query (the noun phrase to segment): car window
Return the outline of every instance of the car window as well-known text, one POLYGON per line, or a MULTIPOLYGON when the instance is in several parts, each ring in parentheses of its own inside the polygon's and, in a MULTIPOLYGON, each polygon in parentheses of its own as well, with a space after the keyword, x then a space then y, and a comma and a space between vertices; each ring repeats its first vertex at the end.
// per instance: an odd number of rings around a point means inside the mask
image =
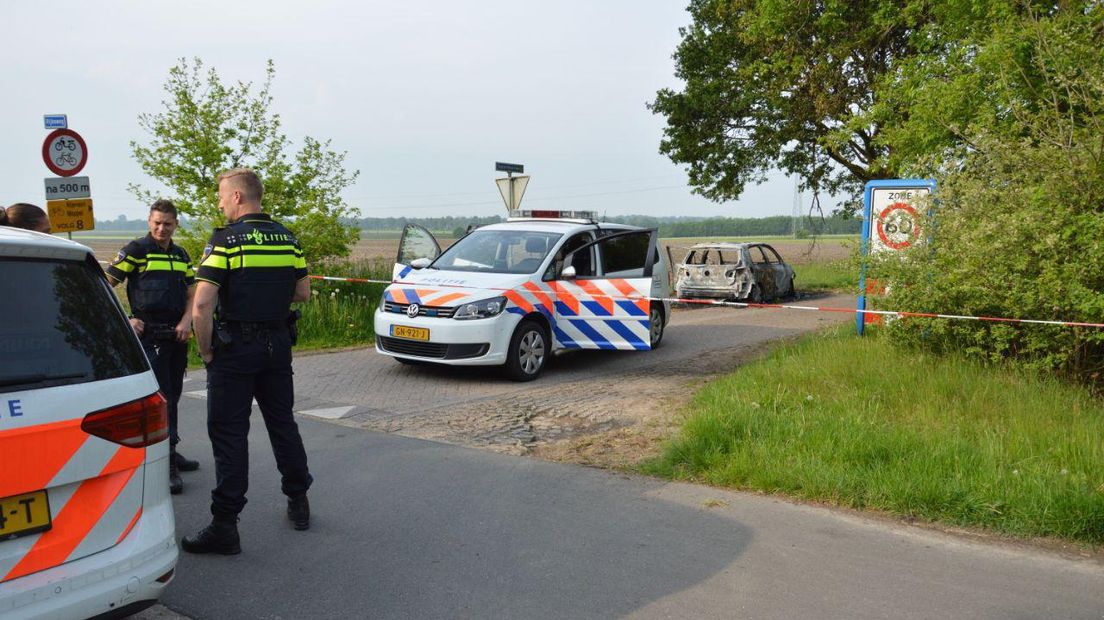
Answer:
POLYGON ((33 260, 4 258, 0 260, 0 317, 10 317, 0 322, 0 392, 73 384, 108 379, 140 373, 148 368, 142 351, 98 266, 82 261, 33 260))
POLYGON ((761 246, 751 246, 748 250, 751 259, 754 263, 761 264, 770 264, 768 258, 763 254, 761 246))
POLYGON ((457 271, 471 271, 493 273, 528 274, 536 272, 561 235, 557 233, 505 230, 476 230, 451 246, 432 264, 432 268, 457 271))
POLYGON ((575 235, 568 239, 556 253, 555 257, 545 274, 544 279, 549 280, 556 279, 566 266, 573 266, 576 271, 576 276, 581 278, 594 277, 596 273, 593 247, 577 252, 575 250, 591 242, 594 237, 589 231, 575 235))
POLYGON ((765 256, 768 261, 776 264, 780 264, 784 262, 775 250, 770 246, 761 246, 763 250, 765 256))
POLYGON ((645 273, 646 263, 648 261, 651 237, 651 231, 642 231, 638 233, 621 235, 604 240, 597 244, 602 263, 602 274, 607 277, 617 277, 626 278, 651 276, 645 273))

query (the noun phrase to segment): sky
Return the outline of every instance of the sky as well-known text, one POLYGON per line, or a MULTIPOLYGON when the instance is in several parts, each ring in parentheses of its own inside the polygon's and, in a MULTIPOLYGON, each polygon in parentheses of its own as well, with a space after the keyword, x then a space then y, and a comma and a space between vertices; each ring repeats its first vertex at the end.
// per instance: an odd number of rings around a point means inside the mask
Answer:
POLYGON ((794 181, 777 172, 762 185, 749 187, 739 200, 718 204, 691 193, 685 170, 658 152, 665 120, 646 109, 660 88, 678 88, 672 56, 680 40, 679 28, 690 23, 684 0, 516 1, 426 0, 421 2, 255 1, 221 2, 67 1, 1 3, 0 68, 0 203, 44 202, 43 177, 52 176, 41 159, 44 114, 63 113, 88 146, 88 163, 80 175, 89 177, 97 219, 144 218, 148 209, 126 191, 130 182, 157 188, 131 157, 130 141, 149 142, 137 122, 138 114, 160 112, 169 68, 186 56, 217 69, 224 81, 263 81, 266 60, 274 60, 273 110, 281 115, 284 130, 296 145, 306 136, 332 141, 332 149, 347 152, 346 167, 361 174, 343 197, 366 217, 503 216, 506 211, 495 184, 495 161, 521 163, 531 178, 521 208, 592 210, 611 215, 760 217, 793 213, 794 181))

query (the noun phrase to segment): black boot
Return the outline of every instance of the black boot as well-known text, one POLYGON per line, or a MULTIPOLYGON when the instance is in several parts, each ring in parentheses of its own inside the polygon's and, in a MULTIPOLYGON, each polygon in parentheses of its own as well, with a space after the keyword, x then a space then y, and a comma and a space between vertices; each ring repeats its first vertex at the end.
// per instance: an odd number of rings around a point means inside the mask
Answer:
POLYGON ((189 472, 197 470, 199 467, 199 461, 188 459, 178 452, 174 452, 175 456, 174 458, 178 471, 185 472, 189 472))
POLYGON ((174 451, 170 450, 169 467, 169 485, 170 493, 174 495, 180 494, 183 490, 183 481, 179 474, 174 451))
POLYGON ((236 524, 236 518, 216 517, 211 524, 193 536, 186 536, 181 541, 181 548, 188 553, 199 554, 205 554, 210 553, 226 555, 233 555, 241 553, 240 540, 236 524))
POLYGON ((287 514, 290 521, 291 520, 296 530, 307 530, 310 526, 310 510, 309 503, 306 494, 288 498, 287 514))

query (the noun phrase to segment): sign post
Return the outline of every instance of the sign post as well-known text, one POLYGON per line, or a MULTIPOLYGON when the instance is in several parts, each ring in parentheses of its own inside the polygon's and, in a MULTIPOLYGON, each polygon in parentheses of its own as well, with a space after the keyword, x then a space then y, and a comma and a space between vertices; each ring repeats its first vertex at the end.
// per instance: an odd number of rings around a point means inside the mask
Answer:
POLYGON ((44 124, 47 129, 55 128, 47 135, 42 148, 43 160, 48 169, 59 177, 44 178, 47 212, 53 231, 70 233, 75 230, 91 230, 95 228, 95 223, 90 192, 90 183, 88 177, 75 177, 84 167, 88 158, 88 148, 82 137, 77 133, 67 128, 67 115, 44 115, 44 124))
POLYGON ((519 207, 530 177, 527 175, 514 177, 515 173, 522 174, 525 167, 521 164, 516 164, 501 162, 496 162, 495 167, 496 171, 507 173, 508 177, 496 179, 496 183, 507 207, 508 216, 519 207))
MULTIPOLYGON (((861 311, 867 308, 867 294, 878 294, 884 291, 884 285, 876 280, 866 278, 866 257, 871 254, 890 251, 903 251, 921 241, 921 218, 916 206, 935 191, 935 181, 931 179, 896 179, 870 181, 865 186, 861 253, 863 258, 859 282, 859 293, 857 309, 861 311)), ((877 317, 868 317, 864 312, 858 312, 856 319, 857 334, 863 335, 865 323, 875 322, 877 317)))

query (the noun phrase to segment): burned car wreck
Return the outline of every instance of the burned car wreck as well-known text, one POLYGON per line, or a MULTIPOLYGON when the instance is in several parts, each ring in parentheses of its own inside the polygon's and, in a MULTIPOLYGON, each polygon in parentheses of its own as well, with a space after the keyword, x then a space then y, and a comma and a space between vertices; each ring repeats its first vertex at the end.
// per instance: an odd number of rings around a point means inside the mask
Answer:
POLYGON ((682 263, 677 266, 675 287, 678 298, 733 299, 755 303, 793 296, 795 292, 794 285, 794 271, 769 244, 757 243, 740 243, 718 242, 696 244, 690 247, 682 263))

